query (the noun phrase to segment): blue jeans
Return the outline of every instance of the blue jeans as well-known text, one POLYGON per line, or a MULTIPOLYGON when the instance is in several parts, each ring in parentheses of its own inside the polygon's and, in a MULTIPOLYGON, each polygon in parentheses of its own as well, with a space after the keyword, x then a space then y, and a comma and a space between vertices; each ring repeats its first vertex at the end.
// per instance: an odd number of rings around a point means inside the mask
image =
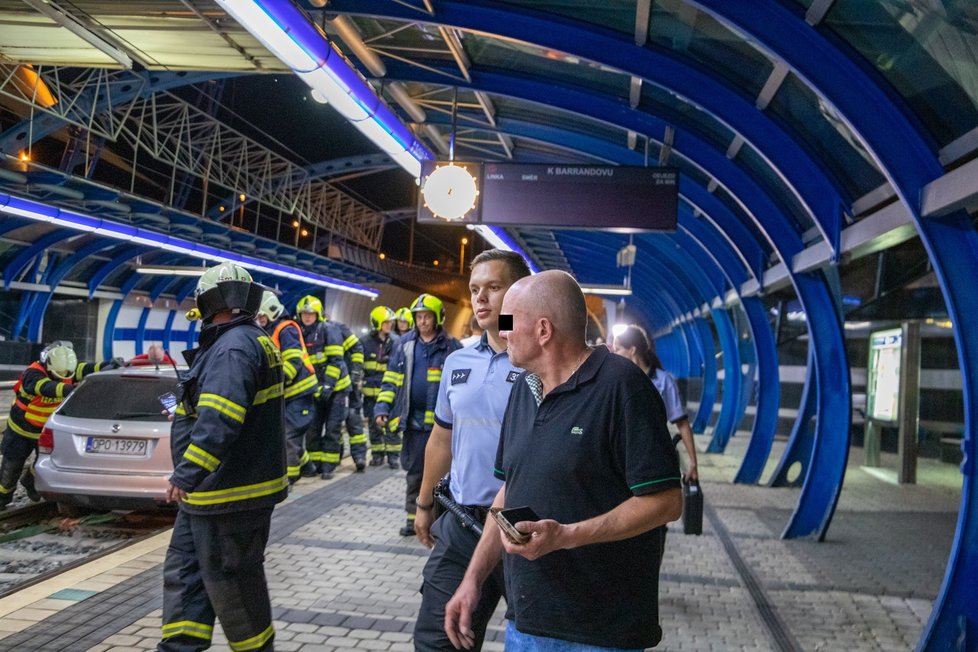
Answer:
POLYGON ((519 631, 512 620, 507 620, 505 646, 505 652, 642 652, 642 649, 627 650, 619 648, 602 647, 527 634, 519 631))

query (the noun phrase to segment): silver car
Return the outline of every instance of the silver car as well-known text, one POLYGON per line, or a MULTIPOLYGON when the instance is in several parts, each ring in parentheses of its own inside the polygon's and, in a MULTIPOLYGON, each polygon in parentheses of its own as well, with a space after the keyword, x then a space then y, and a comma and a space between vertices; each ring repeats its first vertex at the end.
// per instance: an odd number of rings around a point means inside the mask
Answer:
POLYGON ((173 469, 170 448, 170 425, 158 397, 175 391, 177 381, 175 367, 124 367, 87 376, 50 417, 39 439, 38 459, 36 465, 37 489, 45 499, 56 502, 63 513, 69 513, 78 507, 101 509, 150 509, 165 504, 169 477, 173 469))

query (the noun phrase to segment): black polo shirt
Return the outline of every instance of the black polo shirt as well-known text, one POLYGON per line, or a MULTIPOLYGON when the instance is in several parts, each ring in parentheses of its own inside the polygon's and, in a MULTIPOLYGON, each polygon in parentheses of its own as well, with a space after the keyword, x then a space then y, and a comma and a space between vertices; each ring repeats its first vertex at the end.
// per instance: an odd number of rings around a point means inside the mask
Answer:
MULTIPOLYGON (((515 382, 503 421, 494 474, 506 483, 506 507, 530 506, 540 518, 550 518, 569 525, 608 512, 631 497, 680 487, 678 458, 667 430, 664 404, 648 377, 633 363, 599 346, 568 381, 551 391, 538 406, 532 387, 535 377, 525 373, 515 382)), ((607 647, 642 648, 654 646, 661 638, 657 609, 657 590, 662 541, 662 527, 630 539, 556 551, 532 562, 517 555, 504 555, 508 603, 507 615, 523 633, 607 647)))

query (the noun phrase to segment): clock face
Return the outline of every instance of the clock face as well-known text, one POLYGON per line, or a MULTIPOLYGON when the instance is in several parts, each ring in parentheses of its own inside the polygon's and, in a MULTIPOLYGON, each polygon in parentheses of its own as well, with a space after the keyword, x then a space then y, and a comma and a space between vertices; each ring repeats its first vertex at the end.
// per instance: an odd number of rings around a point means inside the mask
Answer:
POLYGON ((435 216, 450 220, 462 218, 469 210, 475 207, 475 202, 478 195, 476 181, 466 169, 450 164, 436 169, 427 177, 421 192, 426 206, 435 216))

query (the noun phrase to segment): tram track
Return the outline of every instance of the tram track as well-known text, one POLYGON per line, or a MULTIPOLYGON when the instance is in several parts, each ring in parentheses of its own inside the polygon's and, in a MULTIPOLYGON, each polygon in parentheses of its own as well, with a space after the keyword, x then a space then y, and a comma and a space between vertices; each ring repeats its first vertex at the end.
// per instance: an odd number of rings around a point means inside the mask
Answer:
POLYGON ((68 518, 58 515, 55 504, 41 502, 0 513, 0 599, 94 560, 123 549, 172 527, 175 512, 162 511, 140 512, 95 512, 79 518, 68 518))

